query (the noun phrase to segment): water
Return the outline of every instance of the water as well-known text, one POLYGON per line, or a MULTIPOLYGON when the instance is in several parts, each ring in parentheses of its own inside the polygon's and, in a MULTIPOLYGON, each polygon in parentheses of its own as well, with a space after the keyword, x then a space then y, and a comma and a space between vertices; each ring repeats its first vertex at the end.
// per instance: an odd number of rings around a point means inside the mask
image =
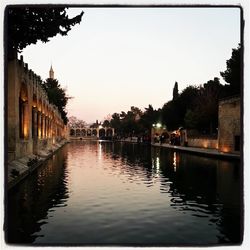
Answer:
POLYGON ((225 161, 171 151, 167 149, 134 144, 116 143, 105 143, 79 141, 68 144, 63 148, 31 176, 7 194, 8 201, 7 212, 7 230, 6 237, 8 242, 17 244, 50 245, 77 244, 92 245, 175 246, 183 246, 192 245, 197 246, 223 244, 235 245, 241 242, 242 233, 241 228, 242 223, 241 212, 240 163, 236 161, 225 161))

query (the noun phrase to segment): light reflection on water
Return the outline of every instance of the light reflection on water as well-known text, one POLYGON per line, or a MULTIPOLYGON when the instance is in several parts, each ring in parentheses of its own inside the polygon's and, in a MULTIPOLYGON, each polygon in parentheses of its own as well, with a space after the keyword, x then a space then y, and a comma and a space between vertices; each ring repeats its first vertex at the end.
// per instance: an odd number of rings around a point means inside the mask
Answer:
POLYGON ((142 145, 119 143, 104 143, 79 141, 71 143, 58 152, 48 163, 14 190, 9 193, 8 217, 9 227, 8 242, 46 244, 79 244, 98 245, 102 244, 133 245, 176 245, 236 244, 240 242, 240 186, 239 163, 211 159, 142 145))

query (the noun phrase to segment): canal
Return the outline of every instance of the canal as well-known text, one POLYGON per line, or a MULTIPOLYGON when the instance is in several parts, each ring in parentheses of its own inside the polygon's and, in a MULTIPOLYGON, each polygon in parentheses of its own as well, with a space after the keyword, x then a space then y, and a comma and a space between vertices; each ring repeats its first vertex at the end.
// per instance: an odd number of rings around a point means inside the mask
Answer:
POLYGON ((49 160, 24 181, 7 193, 6 238, 7 242, 17 244, 48 245, 96 245, 171 246, 192 246, 240 244, 242 236, 242 199, 240 165, 239 161, 229 161, 214 159, 172 151, 168 149, 135 144, 86 141, 75 141, 63 147, 49 160))

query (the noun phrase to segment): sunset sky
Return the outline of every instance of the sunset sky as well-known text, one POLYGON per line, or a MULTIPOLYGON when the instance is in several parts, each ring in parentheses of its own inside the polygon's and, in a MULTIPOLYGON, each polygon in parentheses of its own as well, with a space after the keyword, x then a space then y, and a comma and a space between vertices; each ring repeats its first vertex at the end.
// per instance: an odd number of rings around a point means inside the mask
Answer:
POLYGON ((34 72, 44 79, 48 78, 49 70, 52 63, 55 74, 55 78, 59 80, 61 86, 67 88, 67 94, 73 97, 67 107, 69 116, 73 115, 89 123, 99 120, 103 120, 107 115, 115 112, 128 111, 132 105, 143 109, 151 103, 155 109, 161 108, 163 104, 172 99, 172 92, 175 81, 179 82, 179 93, 188 85, 200 85, 218 76, 224 84, 219 72, 226 70, 226 62, 231 56, 232 48, 236 48, 240 41, 240 8, 79 8, 68 11, 70 16, 77 14, 84 10, 82 22, 78 25, 74 26, 67 36, 58 36, 53 38, 46 44, 38 43, 25 48, 23 52, 24 60, 34 72))

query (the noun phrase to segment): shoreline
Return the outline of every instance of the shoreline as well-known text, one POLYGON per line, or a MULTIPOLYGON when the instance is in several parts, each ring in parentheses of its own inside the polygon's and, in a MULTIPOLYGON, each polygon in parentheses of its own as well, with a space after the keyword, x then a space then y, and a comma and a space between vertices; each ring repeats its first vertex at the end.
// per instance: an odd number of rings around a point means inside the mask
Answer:
POLYGON ((26 156, 16 160, 7 163, 6 183, 7 191, 11 190, 14 187, 18 184, 44 163, 49 159, 61 148, 65 145, 71 141, 66 140, 60 141, 62 142, 56 143, 53 147, 53 149, 40 151, 38 155, 34 155, 34 154, 26 156), (31 163, 34 162, 33 164, 31 163))
MULTIPOLYGON (((54 145, 52 150, 40 151, 38 155, 29 155, 14 161, 8 163, 6 182, 8 191, 14 187, 49 159, 61 148, 66 144, 71 142, 71 140, 63 140, 63 141, 54 145), (33 162, 31 161, 35 162, 33 164, 29 164, 33 162)), ((166 148, 171 150, 175 150, 187 153, 199 155, 204 157, 208 157, 231 160, 241 160, 241 155, 239 154, 228 153, 220 152, 216 149, 205 148, 189 147, 171 145, 166 143, 161 144, 159 143, 151 143, 147 144, 139 143, 135 141, 131 140, 124 140, 110 141, 94 139, 95 141, 106 142, 121 142, 137 144, 142 145, 150 145, 151 147, 155 147, 166 148)))
POLYGON ((241 159, 241 155, 240 154, 236 154, 230 153, 220 152, 216 149, 205 148, 191 147, 177 146, 164 143, 163 144, 157 143, 151 143, 151 146, 158 147, 162 147, 167 148, 173 150, 178 150, 178 151, 190 153, 200 155, 206 157, 211 157, 223 159, 230 159, 239 160, 241 159))
MULTIPOLYGON (((100 140, 97 138, 93 139, 81 139, 83 140, 78 139, 78 141, 90 141, 90 140, 102 142, 120 142, 136 144, 143 145, 149 145, 155 147, 162 147, 167 148, 171 150, 176 150, 187 153, 199 155, 204 157, 208 157, 220 159, 235 160, 241 160, 241 153, 237 154, 238 153, 232 153, 220 152, 216 149, 206 148, 195 147, 185 146, 178 146, 165 143, 159 144, 161 143, 149 143, 137 142, 137 140, 124 139, 122 140, 113 140, 115 141, 109 140, 100 140)), ((77 139, 73 139, 72 141, 77 141, 77 139)))

